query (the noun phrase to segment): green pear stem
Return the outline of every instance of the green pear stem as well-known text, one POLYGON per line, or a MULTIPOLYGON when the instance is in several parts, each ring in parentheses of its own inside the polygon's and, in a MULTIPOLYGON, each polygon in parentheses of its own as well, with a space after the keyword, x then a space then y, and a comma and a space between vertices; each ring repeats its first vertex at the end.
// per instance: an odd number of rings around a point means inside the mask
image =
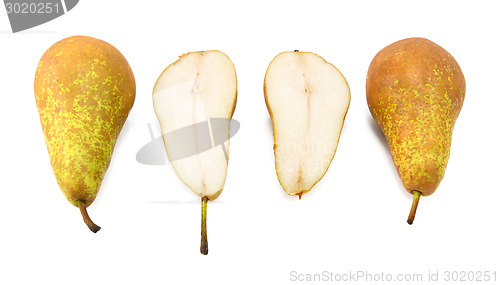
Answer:
POLYGON ((412 224, 415 218, 416 213, 420 197, 422 193, 420 191, 414 190, 413 193, 413 200, 412 205, 409 216, 408 217, 407 223, 410 225, 412 224))
POLYGON ((86 206, 84 202, 80 201, 79 204, 79 208, 84 221, 88 227, 93 233, 97 233, 101 228, 101 227, 95 224, 90 218, 86 209, 86 206))
POLYGON ((206 224, 207 212, 207 203, 208 199, 205 195, 205 197, 202 197, 202 212, 201 231, 201 240, 200 251, 203 255, 207 255, 208 253, 208 249, 207 230, 206 224))

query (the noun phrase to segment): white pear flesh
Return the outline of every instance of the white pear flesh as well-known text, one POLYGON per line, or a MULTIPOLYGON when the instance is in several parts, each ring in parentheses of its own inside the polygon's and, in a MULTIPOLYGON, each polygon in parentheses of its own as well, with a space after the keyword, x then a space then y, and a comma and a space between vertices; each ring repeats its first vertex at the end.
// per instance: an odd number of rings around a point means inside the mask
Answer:
POLYGON ((264 90, 266 103, 273 123, 275 162, 279 181, 285 191, 290 195, 302 195, 310 190, 325 174, 335 154, 346 114, 350 103, 350 90, 347 82, 339 70, 321 57, 313 53, 305 52, 282 52, 272 60, 265 75, 264 90))
POLYGON ((237 88, 236 72, 233 63, 225 54, 219 51, 191 52, 182 56, 161 74, 156 83, 153 92, 153 101, 155 112, 160 123, 167 154, 178 176, 189 188, 199 196, 214 200, 220 195, 225 183, 228 164, 227 158, 229 143, 229 123, 227 129, 227 139, 224 143, 225 153, 220 145, 214 145, 213 137, 209 138, 197 135, 202 132, 193 127, 193 141, 183 141, 182 137, 176 139, 176 130, 203 122, 207 122, 210 130, 210 118, 226 118, 231 119, 235 108, 237 88), (210 149, 184 158, 172 160, 184 154, 172 153, 183 149, 176 144, 196 145, 196 147, 205 143, 211 139, 212 146, 210 149))

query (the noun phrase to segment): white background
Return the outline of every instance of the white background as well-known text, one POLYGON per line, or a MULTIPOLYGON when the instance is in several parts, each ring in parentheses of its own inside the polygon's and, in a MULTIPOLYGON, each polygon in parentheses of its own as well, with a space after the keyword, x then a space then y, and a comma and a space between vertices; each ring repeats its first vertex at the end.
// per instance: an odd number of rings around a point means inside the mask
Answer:
POLYGON ((499 271, 499 135, 499 81, 500 47, 498 5, 490 1, 405 1, 114 1, 82 0, 71 12, 55 20, 21 33, 11 34, 5 10, 0 8, 0 125, 2 134, 0 144, 0 284, 171 284, 203 282, 210 284, 285 284, 290 282, 290 272, 313 273, 367 270, 371 273, 423 273, 439 270, 442 279, 445 270, 499 271), (102 229, 98 234, 91 233, 82 221, 79 211, 68 203, 58 188, 50 165, 33 95, 33 80, 37 63, 44 51, 57 41, 72 35, 86 35, 103 39, 118 48, 128 60, 134 72, 137 85, 136 101, 117 143, 112 161, 96 201, 89 209, 89 214, 102 229), (445 177, 435 195, 422 198, 415 222, 411 227, 406 222, 412 198, 404 189, 397 175, 385 142, 367 107, 365 93, 365 76, 371 60, 380 49, 397 40, 413 36, 425 37, 447 49, 459 63, 468 82, 465 103, 455 126, 451 154, 445 177), (151 123, 156 136, 160 134, 152 103, 152 88, 159 74, 182 53, 218 48, 233 60, 238 76, 238 100, 234 116, 241 124, 241 129, 231 140, 229 166, 225 188, 218 200, 208 204, 209 256, 199 254, 200 201, 178 178, 170 165, 148 167, 135 161, 136 152, 151 139, 146 124, 151 123), (315 52, 333 64, 344 74, 351 87, 351 103, 336 155, 327 174, 302 200, 287 196, 278 183, 274 167, 272 127, 263 97, 263 77, 269 63, 279 52, 296 49, 315 52))

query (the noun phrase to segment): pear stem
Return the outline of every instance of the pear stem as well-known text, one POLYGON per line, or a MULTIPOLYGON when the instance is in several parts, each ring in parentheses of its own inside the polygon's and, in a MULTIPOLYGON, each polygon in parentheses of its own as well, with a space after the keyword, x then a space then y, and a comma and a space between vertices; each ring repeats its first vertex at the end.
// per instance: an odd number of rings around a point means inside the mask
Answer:
POLYGON ((415 218, 416 213, 420 197, 422 193, 420 191, 414 190, 413 193, 413 200, 412 205, 408 218, 407 222, 410 226, 412 224, 415 218))
POLYGON ((95 224, 90 218, 86 209, 86 207, 85 202, 81 201, 79 201, 79 208, 84 221, 88 227, 93 233, 97 233, 101 228, 101 227, 95 224))
POLYGON ((207 203, 208 199, 205 195, 205 197, 202 197, 202 212, 201 231, 201 240, 200 251, 203 255, 207 255, 208 253, 208 249, 207 230, 206 224, 207 212, 207 203))

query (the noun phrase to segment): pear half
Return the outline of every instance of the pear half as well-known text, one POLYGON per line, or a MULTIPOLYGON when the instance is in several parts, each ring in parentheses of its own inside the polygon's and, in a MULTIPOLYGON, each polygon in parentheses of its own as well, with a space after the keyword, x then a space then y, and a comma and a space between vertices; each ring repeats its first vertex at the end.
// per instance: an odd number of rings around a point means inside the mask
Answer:
POLYGON ((347 82, 338 69, 321 57, 313 53, 307 52, 290 51, 281 53, 273 59, 268 68, 265 76, 264 89, 266 104, 273 123, 275 161, 277 174, 280 183, 287 194, 301 196, 310 190, 325 174, 335 154, 346 114, 350 103, 350 90, 347 82))
POLYGON ((172 165, 180 179, 195 193, 202 198, 202 220, 201 245, 200 250, 202 254, 208 254, 208 247, 206 229, 206 208, 208 200, 214 200, 220 195, 225 183, 228 164, 229 130, 229 122, 234 112, 236 103, 237 83, 235 68, 230 59, 221 51, 209 51, 193 52, 183 55, 175 62, 165 69, 156 82, 153 92, 153 100, 154 108, 160 124, 167 153, 172 165), (215 137, 224 142, 219 146, 215 144, 215 137), (214 123, 227 118, 227 124, 214 123))

